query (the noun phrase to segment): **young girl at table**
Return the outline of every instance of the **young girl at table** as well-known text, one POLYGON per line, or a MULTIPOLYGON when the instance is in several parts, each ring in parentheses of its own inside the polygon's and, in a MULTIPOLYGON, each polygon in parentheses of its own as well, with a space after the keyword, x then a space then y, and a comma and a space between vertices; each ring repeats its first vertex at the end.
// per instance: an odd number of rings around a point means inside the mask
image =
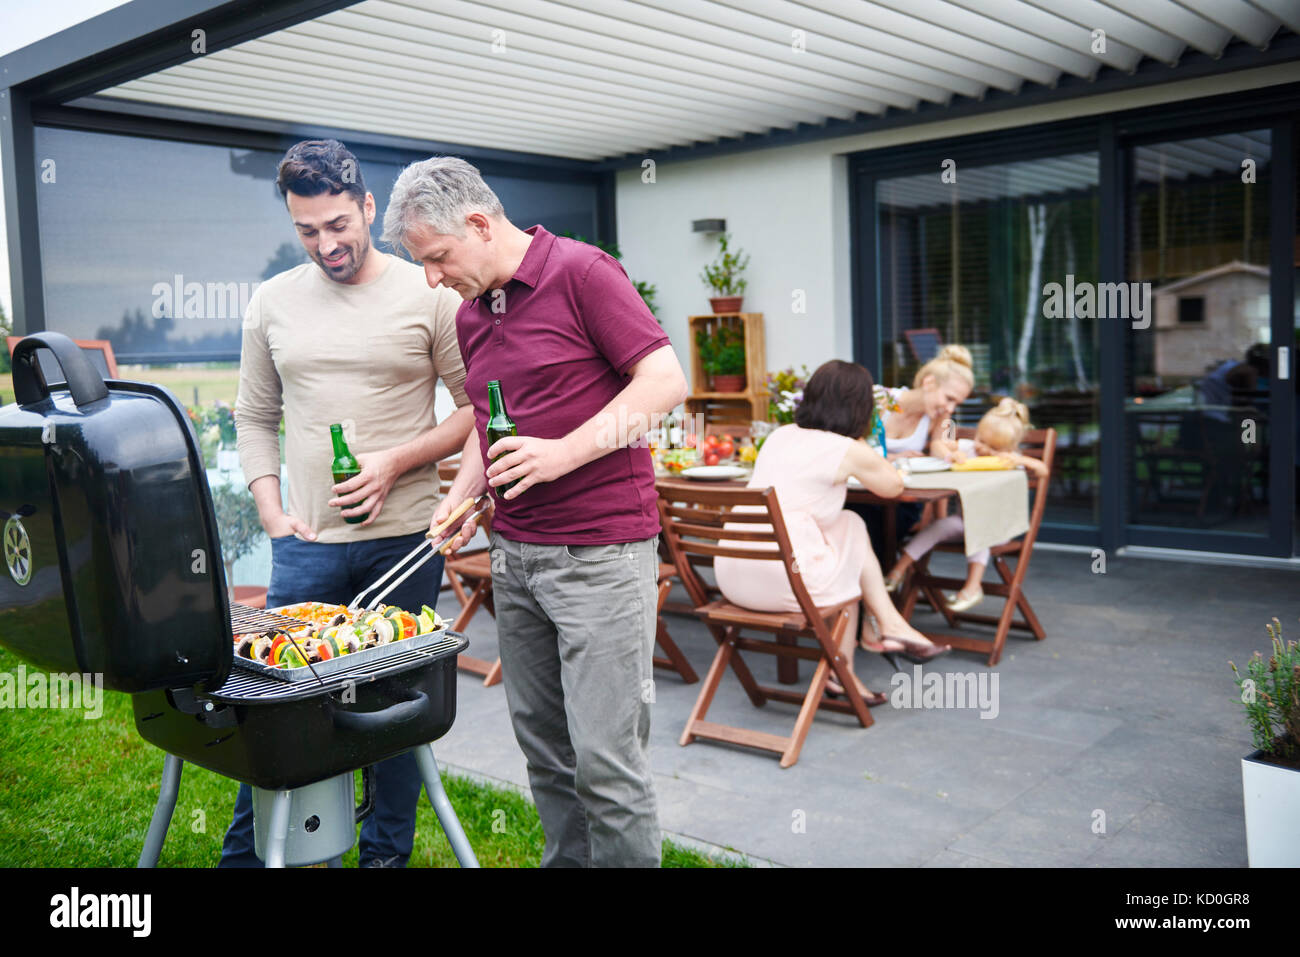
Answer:
MULTIPOLYGON (((1010 398, 1004 398, 980 419, 973 444, 974 455, 995 457, 1002 460, 1007 468, 1021 467, 1040 477, 1047 473, 1043 461, 1021 454, 1018 450, 1028 426, 1028 410, 1022 403, 1010 398)), ((924 528, 904 546, 903 553, 886 578, 886 589, 892 593, 899 588, 909 568, 940 542, 960 540, 964 534, 964 525, 960 514, 950 514, 933 522, 924 528)), ((968 574, 964 585, 958 592, 944 596, 952 611, 965 611, 981 602, 984 596, 981 583, 991 552, 986 548, 968 556, 968 574)), ((955 463, 967 460, 971 456, 964 447, 968 440, 962 440, 952 458, 955 463)))

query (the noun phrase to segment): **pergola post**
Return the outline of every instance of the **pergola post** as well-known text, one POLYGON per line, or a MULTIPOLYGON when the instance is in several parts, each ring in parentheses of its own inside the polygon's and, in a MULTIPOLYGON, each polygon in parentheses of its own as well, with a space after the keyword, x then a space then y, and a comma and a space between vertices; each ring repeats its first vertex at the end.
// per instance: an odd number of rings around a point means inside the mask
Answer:
POLYGON ((4 196, 13 314, 13 334, 25 335, 46 329, 39 239, 37 191, 39 187, 30 101, 21 88, 10 87, 0 91, 0 167, 3 171, 4 196))

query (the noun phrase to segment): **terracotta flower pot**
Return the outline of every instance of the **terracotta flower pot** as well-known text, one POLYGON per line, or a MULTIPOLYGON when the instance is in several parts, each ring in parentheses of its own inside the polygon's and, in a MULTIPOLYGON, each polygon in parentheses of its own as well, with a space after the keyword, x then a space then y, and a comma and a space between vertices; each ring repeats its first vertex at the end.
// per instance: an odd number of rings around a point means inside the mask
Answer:
POLYGON ((711 297, 709 301, 714 314, 716 315, 721 314, 736 313, 740 312, 741 306, 743 300, 743 296, 731 296, 729 297, 711 297))
POLYGON ((746 375, 742 373, 738 375, 712 375, 711 380, 711 391, 722 393, 739 393, 745 391, 746 375))

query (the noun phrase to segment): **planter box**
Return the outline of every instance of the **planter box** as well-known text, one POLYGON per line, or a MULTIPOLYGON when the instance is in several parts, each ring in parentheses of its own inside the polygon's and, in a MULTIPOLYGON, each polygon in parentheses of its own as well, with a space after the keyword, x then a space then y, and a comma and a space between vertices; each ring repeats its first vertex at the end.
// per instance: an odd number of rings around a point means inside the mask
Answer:
POLYGON ((1300 867, 1300 771, 1259 760, 1261 752, 1257 751, 1242 759, 1242 778, 1249 867, 1300 867))

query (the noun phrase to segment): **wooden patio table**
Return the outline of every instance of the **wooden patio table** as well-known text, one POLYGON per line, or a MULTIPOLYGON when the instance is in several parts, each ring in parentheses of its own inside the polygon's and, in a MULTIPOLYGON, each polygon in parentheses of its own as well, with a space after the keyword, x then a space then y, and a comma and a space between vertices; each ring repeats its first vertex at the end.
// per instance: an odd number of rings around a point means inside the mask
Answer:
MULTIPOLYGON (((987 481, 988 472, 946 472, 926 474, 925 480, 933 485, 936 475, 951 476, 951 487, 946 487, 923 488, 906 488, 895 498, 881 497, 854 483, 848 485, 846 503, 886 506, 884 527, 886 554, 894 557, 897 553, 896 505, 906 502, 927 505, 957 496, 964 482, 987 481)), ((674 489, 698 486, 700 481, 667 474, 656 478, 656 489, 662 494, 670 494, 674 489)), ((798 679, 798 661, 782 658, 778 660, 778 680, 783 683, 795 683, 798 679)), ((1027 528, 1028 498, 1024 480, 1008 481, 1008 493, 1015 496, 1024 495, 1026 522, 1027 528)), ((721 488, 747 488, 747 480, 738 479, 703 483, 721 488)), ((942 639, 942 643, 954 643, 953 639, 961 636, 926 634, 933 640, 942 639)), ((792 645, 795 639, 788 639, 792 645)), ((961 645, 967 641, 961 638, 961 645)))
MULTIPOLYGON (((957 494, 955 490, 919 489, 915 490, 905 489, 897 499, 880 498, 862 487, 848 486, 847 503, 895 506, 902 502, 935 502, 957 494)), ((702 482, 669 474, 656 477, 656 491, 670 494, 674 489, 696 487, 702 484, 720 488, 747 488, 747 480, 733 480, 702 482)), ((795 659, 777 658, 777 678, 780 683, 791 684, 798 682, 798 663, 795 659)), ((896 542, 896 520, 895 509, 891 507, 885 513, 886 540, 890 555, 895 554, 896 542)), ((785 640, 791 644, 795 644, 795 638, 785 640)))

